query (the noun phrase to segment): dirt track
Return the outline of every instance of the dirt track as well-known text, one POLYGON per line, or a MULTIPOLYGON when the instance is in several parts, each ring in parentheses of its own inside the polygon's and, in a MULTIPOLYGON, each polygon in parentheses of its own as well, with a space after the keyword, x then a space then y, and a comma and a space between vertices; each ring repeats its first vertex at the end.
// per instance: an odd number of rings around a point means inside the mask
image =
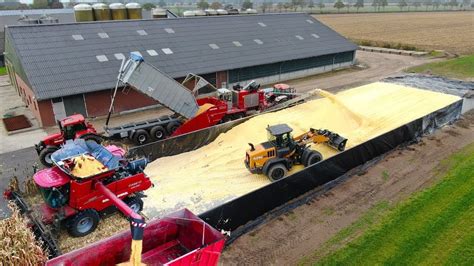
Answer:
POLYGON ((282 265, 294 265, 305 256, 310 255, 338 232, 351 224, 359 218, 374 205, 383 201, 394 203, 406 198, 412 193, 426 187, 438 178, 437 173, 439 162, 451 154, 474 141, 474 111, 472 111, 452 126, 445 127, 432 135, 425 137, 418 143, 402 149, 392 151, 380 162, 369 168, 367 172, 352 176, 346 181, 308 203, 297 208, 285 215, 271 221, 236 240, 223 254, 221 261, 221 265, 267 265, 271 264, 282 265))

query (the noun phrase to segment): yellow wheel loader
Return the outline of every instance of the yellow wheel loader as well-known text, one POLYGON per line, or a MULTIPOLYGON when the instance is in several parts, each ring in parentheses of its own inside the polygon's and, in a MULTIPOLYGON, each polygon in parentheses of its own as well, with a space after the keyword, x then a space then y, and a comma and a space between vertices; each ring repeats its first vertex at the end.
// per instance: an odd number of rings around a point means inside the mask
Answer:
POLYGON ((246 151, 245 165, 251 173, 258 174, 266 174, 271 181, 276 181, 284 177, 294 164, 302 164, 306 167, 316 163, 323 159, 321 153, 312 149, 307 145, 311 142, 316 143, 324 143, 340 151, 344 151, 347 141, 347 139, 339 135, 328 130, 314 129, 312 128, 307 132, 295 137, 291 136, 292 128, 285 124, 272 125, 266 128, 268 137, 268 141, 262 143, 258 145, 254 145, 249 142, 250 149, 246 151))

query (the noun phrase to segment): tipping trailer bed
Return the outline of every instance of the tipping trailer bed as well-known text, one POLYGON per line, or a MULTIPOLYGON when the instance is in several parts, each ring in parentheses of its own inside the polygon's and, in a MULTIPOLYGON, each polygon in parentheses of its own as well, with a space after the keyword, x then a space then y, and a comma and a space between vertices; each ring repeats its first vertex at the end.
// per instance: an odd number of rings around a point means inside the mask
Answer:
MULTIPOLYGON (((184 209, 179 211, 172 213, 161 219, 150 221, 145 228, 143 238, 142 263, 149 265, 217 265, 220 254, 224 246, 225 238, 221 233, 206 223, 187 209, 184 209)), ((131 236, 129 230, 116 235, 102 240, 80 249, 73 251, 50 260, 45 265, 62 265, 66 266, 81 265, 103 265, 101 266, 114 265, 129 261, 131 250, 131 236)))

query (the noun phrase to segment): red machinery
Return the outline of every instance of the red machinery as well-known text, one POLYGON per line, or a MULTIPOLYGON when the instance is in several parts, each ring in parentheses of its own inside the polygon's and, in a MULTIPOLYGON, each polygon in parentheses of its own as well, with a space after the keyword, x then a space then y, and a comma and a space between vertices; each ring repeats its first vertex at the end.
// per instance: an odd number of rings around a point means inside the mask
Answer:
POLYGON ((53 225, 53 231, 59 231, 59 226, 65 225, 70 235, 78 237, 87 235, 95 230, 102 214, 114 206, 120 210, 136 224, 140 224, 141 217, 133 213, 140 212, 143 206, 142 192, 152 186, 151 180, 142 172, 148 162, 145 158, 129 161, 123 158, 124 151, 114 146, 104 147, 92 141, 77 140, 67 143, 59 150, 52 154, 51 158, 56 166, 39 171, 32 177, 44 200, 38 209, 41 217, 40 221, 34 216, 25 201, 16 191, 8 190, 4 193, 6 198, 15 202, 19 207, 21 212, 27 215, 32 222, 33 231, 45 244, 53 255, 58 254, 59 250, 54 239, 45 229, 45 224, 53 225), (95 167, 87 167, 93 163, 95 167))
POLYGON ((267 88, 263 90, 265 93, 265 98, 267 102, 270 106, 276 105, 290 100, 295 98, 299 95, 296 91, 296 89, 287 84, 279 83, 280 84, 276 84, 271 88, 267 88))
POLYGON ((39 156, 41 163, 50 168, 53 164, 50 157, 52 153, 59 149, 67 140, 73 140, 79 138, 87 140, 93 140, 100 143, 101 137, 97 133, 96 129, 89 123, 85 122, 84 116, 80 114, 76 114, 65 118, 58 121, 60 132, 49 135, 42 139, 39 143, 34 146, 39 156))
MULTIPOLYGON (((224 236, 218 231, 193 214, 188 209, 184 209, 168 215, 162 219, 149 221, 143 233, 143 239, 142 262, 147 265, 185 265, 206 266, 217 265, 219 257, 224 245, 224 236)), ((62 265, 66 266, 81 265, 114 265, 128 261, 131 253, 130 243, 131 239, 130 233, 124 232, 100 241, 83 248, 76 250, 53 259, 49 260, 45 265, 62 265)))

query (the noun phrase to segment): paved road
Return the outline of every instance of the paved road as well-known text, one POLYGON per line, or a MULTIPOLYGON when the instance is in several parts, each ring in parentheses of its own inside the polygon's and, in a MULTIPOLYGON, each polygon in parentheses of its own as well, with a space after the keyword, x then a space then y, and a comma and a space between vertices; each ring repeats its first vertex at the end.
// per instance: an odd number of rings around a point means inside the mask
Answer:
MULTIPOLYGON (((395 74, 399 73, 404 69, 411 66, 421 64, 430 61, 430 59, 405 56, 357 51, 357 59, 360 63, 368 66, 367 69, 352 71, 344 71, 338 75, 330 74, 294 80, 288 82, 296 87, 301 92, 308 91, 317 88, 322 88, 334 92, 359 85, 376 81, 395 74)), ((37 155, 33 148, 31 147, 0 154, 0 192, 3 192, 7 186, 11 177, 17 176, 21 182, 27 177, 33 174, 33 166, 37 161, 37 155)), ((5 202, 2 197, 0 200, 0 219, 9 213, 5 202)))

